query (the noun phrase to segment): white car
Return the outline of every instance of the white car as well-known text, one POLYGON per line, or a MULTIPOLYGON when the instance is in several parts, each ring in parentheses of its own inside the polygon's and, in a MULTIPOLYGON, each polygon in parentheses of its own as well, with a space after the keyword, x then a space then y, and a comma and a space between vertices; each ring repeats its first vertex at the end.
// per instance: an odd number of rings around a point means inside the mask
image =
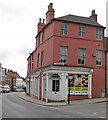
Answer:
POLYGON ((8 85, 4 85, 6 86, 2 86, 4 87, 2 91, 4 93, 10 92, 10 87, 8 85))

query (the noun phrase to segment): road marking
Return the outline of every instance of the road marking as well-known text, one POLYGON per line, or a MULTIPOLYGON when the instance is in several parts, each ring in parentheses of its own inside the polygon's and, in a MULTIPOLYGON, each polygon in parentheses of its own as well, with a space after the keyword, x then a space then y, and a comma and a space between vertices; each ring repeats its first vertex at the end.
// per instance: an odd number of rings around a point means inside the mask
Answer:
POLYGON ((105 118, 107 117, 100 116, 97 118, 105 118))
POLYGON ((98 113, 94 113, 92 114, 96 114, 98 113))

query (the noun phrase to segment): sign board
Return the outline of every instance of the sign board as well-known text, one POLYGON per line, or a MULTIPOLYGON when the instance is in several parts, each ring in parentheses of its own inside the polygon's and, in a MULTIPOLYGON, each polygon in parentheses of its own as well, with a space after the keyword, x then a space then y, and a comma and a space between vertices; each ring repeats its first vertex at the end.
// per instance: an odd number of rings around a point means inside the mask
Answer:
POLYGON ((72 76, 66 76, 66 79, 72 79, 74 77, 72 76))

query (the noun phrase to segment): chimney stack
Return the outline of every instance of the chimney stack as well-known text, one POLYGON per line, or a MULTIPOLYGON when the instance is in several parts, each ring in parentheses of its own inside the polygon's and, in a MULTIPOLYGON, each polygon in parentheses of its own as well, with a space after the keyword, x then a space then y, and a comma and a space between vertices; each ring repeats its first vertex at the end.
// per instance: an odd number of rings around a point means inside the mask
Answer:
POLYGON ((38 29, 38 34, 40 32, 45 25, 44 21, 46 20, 44 19, 43 18, 43 23, 41 23, 41 18, 39 18, 38 29))
POLYGON ((95 14, 95 10, 92 10, 91 16, 89 17, 93 18, 97 23, 97 14, 95 14))
POLYGON ((50 3, 48 7, 48 10, 46 14, 46 24, 50 22, 54 17, 54 12, 55 12, 53 8, 53 3, 50 3))

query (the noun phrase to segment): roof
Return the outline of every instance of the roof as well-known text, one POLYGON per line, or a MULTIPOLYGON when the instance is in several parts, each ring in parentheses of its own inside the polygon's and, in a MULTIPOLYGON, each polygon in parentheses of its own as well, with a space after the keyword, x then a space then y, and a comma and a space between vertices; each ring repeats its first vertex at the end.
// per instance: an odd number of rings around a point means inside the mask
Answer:
POLYGON ((18 73, 11 71, 8 72, 12 75, 12 77, 16 78, 20 78, 20 75, 19 77, 18 73))
MULTIPOLYGON (((73 15, 69 14, 70 15, 61 16, 63 17, 54 18, 47 24, 42 28, 42 30, 37 34, 35 38, 40 34, 40 32, 44 29, 54 20, 64 21, 68 22, 77 23, 88 25, 100 27, 106 28, 105 27, 96 22, 92 17, 85 17, 73 15)), ((29 57, 28 56, 28 58, 29 58, 29 57)))
POLYGON ((91 17, 85 17, 73 15, 70 14, 68 15, 56 18, 54 19, 59 20, 70 22, 78 23, 90 25, 95 26, 102 27, 104 26, 102 26, 98 23, 91 17))

